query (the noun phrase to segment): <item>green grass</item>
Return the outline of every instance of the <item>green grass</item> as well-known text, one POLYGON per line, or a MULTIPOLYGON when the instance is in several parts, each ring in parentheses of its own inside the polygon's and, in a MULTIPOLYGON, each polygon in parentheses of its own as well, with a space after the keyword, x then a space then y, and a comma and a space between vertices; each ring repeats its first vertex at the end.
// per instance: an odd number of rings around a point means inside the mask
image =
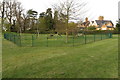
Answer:
POLYGON ((15 45, 11 42, 4 39, 3 40, 3 47, 2 51, 3 55, 3 67, 2 65, 3 71, 3 75, 2 73, 3 78, 117 78, 118 76, 118 42, 117 35, 113 35, 115 36, 111 39, 107 39, 99 41, 92 43, 81 45, 74 47, 19 47, 15 45))

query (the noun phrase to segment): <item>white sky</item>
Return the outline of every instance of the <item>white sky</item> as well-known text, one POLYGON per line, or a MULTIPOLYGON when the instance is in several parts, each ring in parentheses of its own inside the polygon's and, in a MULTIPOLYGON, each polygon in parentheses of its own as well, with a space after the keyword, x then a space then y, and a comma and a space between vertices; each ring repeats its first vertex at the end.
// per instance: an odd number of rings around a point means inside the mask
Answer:
MULTIPOLYGON (((98 19, 99 16, 104 16, 104 19, 108 20, 112 20, 115 25, 116 21, 117 19, 118 21, 118 3, 120 0, 82 0, 88 3, 87 4, 86 8, 88 11, 84 17, 88 17, 90 21, 91 20, 95 20, 98 19)), ((58 0, 17 0, 20 1, 22 3, 23 7, 27 10, 32 9, 37 11, 40 12, 38 13, 45 12, 47 8, 51 7, 52 8, 51 4, 52 5, 60 1, 58 0)))

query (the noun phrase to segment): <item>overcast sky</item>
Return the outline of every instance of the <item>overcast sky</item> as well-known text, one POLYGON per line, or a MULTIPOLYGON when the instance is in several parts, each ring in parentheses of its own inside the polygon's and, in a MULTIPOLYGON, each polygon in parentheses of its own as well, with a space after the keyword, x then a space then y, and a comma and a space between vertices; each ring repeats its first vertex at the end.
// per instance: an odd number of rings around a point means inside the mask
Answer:
MULTIPOLYGON (((118 20, 118 3, 120 0, 83 0, 81 1, 87 2, 87 6, 85 7, 88 11, 84 17, 88 17, 90 21, 91 20, 95 20, 98 19, 98 16, 102 16, 106 17, 104 19, 108 20, 112 20, 115 25, 117 18, 118 20)), ((38 11, 39 13, 41 12, 45 12, 47 8, 52 7, 51 5, 55 4, 56 3, 60 1, 58 0, 17 0, 21 2, 23 6, 26 10, 31 9, 38 11)))

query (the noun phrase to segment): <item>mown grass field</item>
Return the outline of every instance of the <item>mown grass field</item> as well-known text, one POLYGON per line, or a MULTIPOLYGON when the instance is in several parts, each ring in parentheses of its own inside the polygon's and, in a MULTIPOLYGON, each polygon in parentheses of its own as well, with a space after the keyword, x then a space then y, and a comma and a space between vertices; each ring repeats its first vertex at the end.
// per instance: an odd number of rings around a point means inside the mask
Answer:
POLYGON ((118 76, 118 39, 117 35, 114 35, 112 39, 107 39, 95 42, 77 46, 75 47, 19 47, 14 44, 11 42, 4 39, 3 40, 3 46, 2 50, 3 56, 2 54, 3 63, 2 68, 3 72, 2 77, 5 78, 117 78, 118 76))

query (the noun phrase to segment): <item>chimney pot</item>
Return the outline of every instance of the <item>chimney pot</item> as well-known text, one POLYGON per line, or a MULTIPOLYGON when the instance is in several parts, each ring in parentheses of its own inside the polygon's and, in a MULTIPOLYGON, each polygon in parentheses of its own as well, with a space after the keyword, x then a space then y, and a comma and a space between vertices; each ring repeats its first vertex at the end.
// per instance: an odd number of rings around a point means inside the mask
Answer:
POLYGON ((104 17, 103 16, 99 16, 99 20, 104 20, 104 17))

